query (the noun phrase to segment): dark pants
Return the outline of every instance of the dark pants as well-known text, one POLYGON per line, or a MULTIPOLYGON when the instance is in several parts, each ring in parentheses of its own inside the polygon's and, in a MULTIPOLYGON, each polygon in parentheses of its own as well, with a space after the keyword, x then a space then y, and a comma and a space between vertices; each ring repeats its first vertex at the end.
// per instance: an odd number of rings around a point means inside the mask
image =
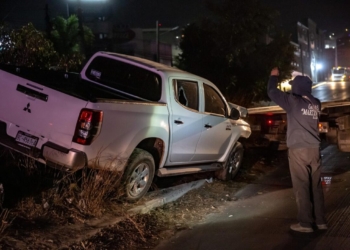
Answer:
POLYGON ((321 173, 321 165, 320 152, 319 148, 299 148, 297 149, 289 149, 288 151, 289 165, 295 197, 298 209, 298 214, 297 218, 301 226, 307 227, 311 227, 314 222, 318 225, 326 223, 324 208, 324 199, 320 175, 321 173))

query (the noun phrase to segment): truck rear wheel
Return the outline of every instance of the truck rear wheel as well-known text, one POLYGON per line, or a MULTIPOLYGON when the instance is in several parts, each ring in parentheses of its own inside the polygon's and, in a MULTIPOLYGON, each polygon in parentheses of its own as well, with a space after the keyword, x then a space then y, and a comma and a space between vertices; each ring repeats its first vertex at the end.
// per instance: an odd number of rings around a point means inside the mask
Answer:
POLYGON ((234 179, 237 174, 238 173, 242 163, 243 159, 244 149, 241 143, 239 142, 236 143, 236 144, 230 153, 230 154, 225 166, 226 174, 225 178, 226 180, 230 180, 234 179))
POLYGON ((123 176, 123 182, 124 195, 126 200, 131 202, 135 202, 145 195, 148 191, 152 183, 154 177, 155 169, 155 165, 154 160, 151 154, 143 149, 135 149, 130 158, 123 176))

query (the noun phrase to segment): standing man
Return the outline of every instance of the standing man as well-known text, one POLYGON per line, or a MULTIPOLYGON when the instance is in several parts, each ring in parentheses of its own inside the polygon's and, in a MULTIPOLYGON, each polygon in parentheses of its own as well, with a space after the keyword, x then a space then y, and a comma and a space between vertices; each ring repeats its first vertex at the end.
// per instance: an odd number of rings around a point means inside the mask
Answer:
POLYGON ((292 94, 283 92, 277 88, 279 72, 278 68, 273 68, 270 77, 268 85, 268 95, 270 99, 285 110, 287 115, 287 141, 289 165, 298 211, 297 219, 299 223, 289 226, 292 230, 300 232, 312 232, 315 225, 318 229, 325 230, 328 228, 326 222, 324 208, 324 199, 321 181, 320 139, 318 129, 319 114, 321 109, 321 104, 319 100, 312 96, 311 92, 312 88, 312 82, 310 78, 306 76, 297 76, 290 83, 292 87, 292 94))

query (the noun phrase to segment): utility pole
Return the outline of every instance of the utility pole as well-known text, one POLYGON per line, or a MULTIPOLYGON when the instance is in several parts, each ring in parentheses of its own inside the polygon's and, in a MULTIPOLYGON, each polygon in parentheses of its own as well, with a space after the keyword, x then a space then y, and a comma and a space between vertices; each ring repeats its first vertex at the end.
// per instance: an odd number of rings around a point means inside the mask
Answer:
POLYGON ((337 38, 335 41, 335 67, 338 67, 338 51, 337 46, 338 48, 337 43, 337 38))
POLYGON ((301 62, 300 60, 301 64, 300 62, 301 66, 301 71, 303 72, 301 72, 304 77, 304 64, 303 59, 304 61, 303 56, 303 48, 302 43, 299 43, 300 49, 300 54, 301 62))
POLYGON ((157 19, 156 24, 156 61, 159 62, 160 62, 159 46, 159 23, 157 19))
POLYGON ((66 5, 67 15, 67 19, 68 19, 70 14, 69 9, 69 4, 67 1, 66 5))
POLYGON ((47 2, 45 5, 45 15, 46 31, 47 37, 49 38, 51 37, 52 25, 49 14, 49 8, 47 2))
POLYGON ((79 31, 81 39, 81 51, 86 57, 86 48, 84 32, 83 23, 83 12, 81 6, 80 0, 78 2, 78 12, 77 10, 79 25, 79 31))

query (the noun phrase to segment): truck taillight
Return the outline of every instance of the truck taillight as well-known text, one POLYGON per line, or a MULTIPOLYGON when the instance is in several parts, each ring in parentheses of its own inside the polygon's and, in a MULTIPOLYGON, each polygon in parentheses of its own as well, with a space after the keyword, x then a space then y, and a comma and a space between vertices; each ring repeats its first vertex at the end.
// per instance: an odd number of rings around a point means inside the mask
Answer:
POLYGON ((87 109, 82 109, 79 116, 76 127, 74 136, 73 137, 73 142, 75 142, 84 145, 90 145, 94 139, 95 138, 97 137, 100 132, 102 124, 103 113, 104 112, 95 110, 87 109))
POLYGON ((319 122, 318 127, 319 132, 322 133, 328 133, 329 126, 328 122, 319 122))

